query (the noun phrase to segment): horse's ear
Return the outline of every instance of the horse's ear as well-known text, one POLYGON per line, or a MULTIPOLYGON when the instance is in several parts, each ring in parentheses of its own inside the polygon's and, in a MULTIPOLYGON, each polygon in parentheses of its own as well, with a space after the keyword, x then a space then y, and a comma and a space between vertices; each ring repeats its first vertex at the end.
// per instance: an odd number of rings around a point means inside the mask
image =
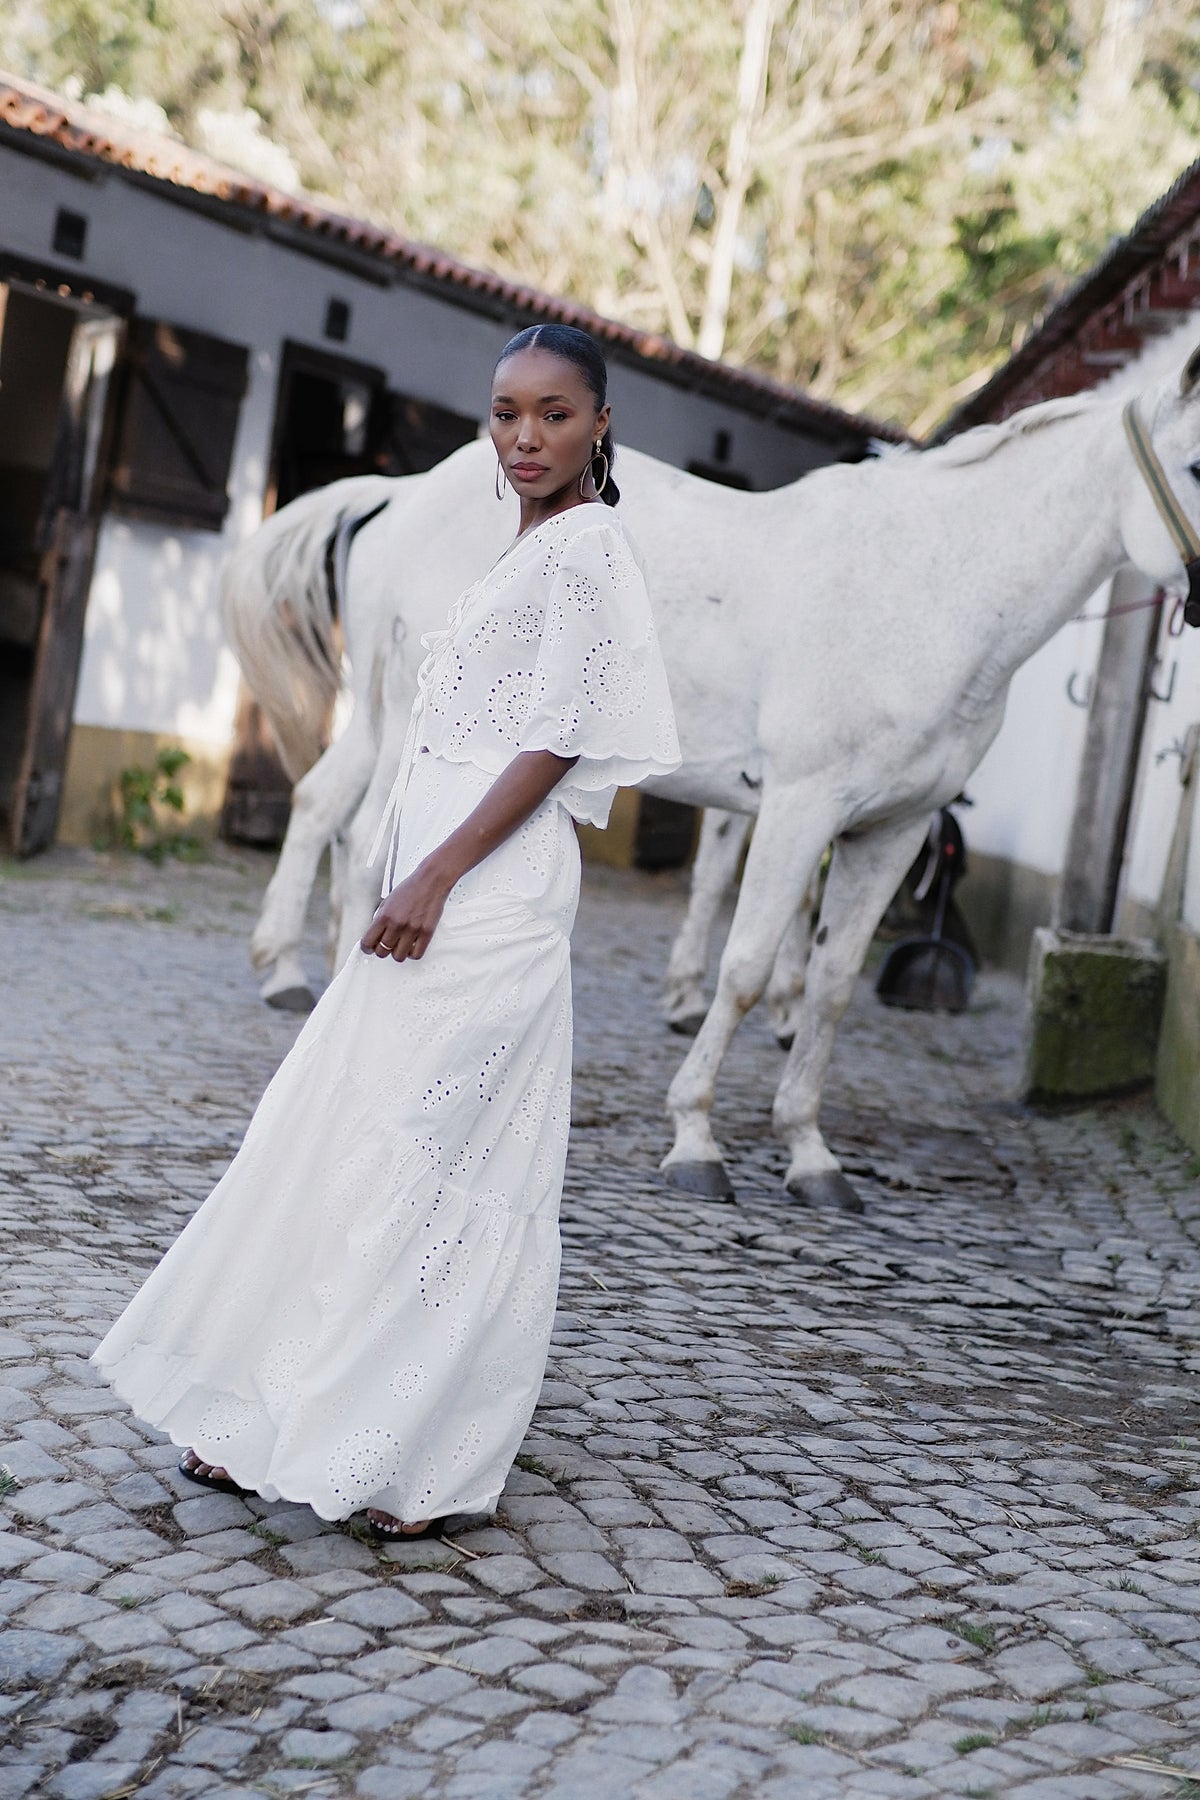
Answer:
POLYGON ((1180 390, 1182 398, 1189 398, 1200 380, 1200 345, 1197 346, 1186 363, 1181 377, 1180 390))

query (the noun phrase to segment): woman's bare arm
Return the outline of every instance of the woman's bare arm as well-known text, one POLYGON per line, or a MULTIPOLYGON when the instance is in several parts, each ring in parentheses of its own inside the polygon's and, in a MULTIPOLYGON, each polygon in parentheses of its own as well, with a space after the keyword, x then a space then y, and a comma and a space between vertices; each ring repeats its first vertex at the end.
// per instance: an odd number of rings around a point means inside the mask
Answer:
POLYGON ((436 928, 449 893, 457 881, 514 833, 538 808, 578 759, 561 757, 547 750, 518 753, 467 818, 382 902, 361 941, 362 951, 401 961, 422 956, 436 928))

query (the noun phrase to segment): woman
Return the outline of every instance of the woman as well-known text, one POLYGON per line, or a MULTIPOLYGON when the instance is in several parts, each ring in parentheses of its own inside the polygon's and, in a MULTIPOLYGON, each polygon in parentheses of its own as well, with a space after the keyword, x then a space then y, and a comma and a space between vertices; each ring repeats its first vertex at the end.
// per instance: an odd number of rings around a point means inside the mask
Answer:
POLYGON ((559 1264, 558 1218, 569 1116, 571 1029, 569 945, 580 876, 572 818, 605 825, 614 789, 670 770, 680 761, 673 716, 643 578, 617 519, 604 359, 588 334, 553 324, 523 331, 504 348, 493 379, 491 418, 498 495, 510 483, 520 499, 520 533, 498 562, 453 607, 446 631, 429 636, 405 754, 380 837, 392 826, 383 900, 357 951, 333 981, 264 1096, 232 1166, 95 1353, 93 1361, 139 1416, 187 1448, 179 1469, 201 1485, 308 1503, 327 1520, 364 1510, 380 1539, 439 1531, 446 1514, 493 1510, 538 1398, 553 1323, 559 1264))

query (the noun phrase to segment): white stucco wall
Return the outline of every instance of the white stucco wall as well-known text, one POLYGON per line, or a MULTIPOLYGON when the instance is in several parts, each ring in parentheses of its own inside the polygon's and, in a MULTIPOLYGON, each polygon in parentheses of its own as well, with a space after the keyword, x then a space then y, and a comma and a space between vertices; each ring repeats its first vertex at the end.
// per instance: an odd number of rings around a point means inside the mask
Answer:
POLYGON ((248 389, 239 418, 230 475, 231 505, 224 532, 172 530, 107 514, 103 519, 86 621, 74 720, 85 725, 164 732, 219 746, 227 741, 233 725, 238 691, 238 667, 223 638, 217 601, 220 561, 229 545, 246 537, 260 522, 274 407, 277 361, 261 349, 250 358, 248 389))
MULTIPOLYGON (((90 179, 8 148, 0 150, 0 246, 36 261, 62 263, 50 247, 56 211, 65 206, 89 221, 83 270, 91 279, 134 291, 138 313, 226 338, 251 349, 250 387, 242 410, 230 477, 231 509, 223 532, 173 531, 108 516, 102 525, 87 621, 75 719, 82 724, 165 732, 222 744, 230 735, 237 690, 236 666, 222 643, 217 603, 217 572, 224 549, 253 530, 261 515, 283 341, 289 339, 385 370, 390 387, 472 417, 483 412, 494 359, 511 328, 413 288, 378 281, 306 255, 257 231, 240 231, 99 168, 90 179), (348 341, 331 344, 322 334, 329 299, 344 299, 352 311, 348 341)), ((612 355, 609 387, 618 439, 677 464, 712 459, 717 431, 730 434, 730 466, 748 471, 758 486, 778 485, 829 459, 826 446, 770 420, 688 392, 612 355)))
MULTIPOLYGON (((1056 877, 1063 868, 1085 738, 1088 712, 1068 699, 1068 682, 1085 701, 1098 662, 1103 626, 1072 621, 1017 671, 1011 686, 1004 724, 966 788, 975 805, 965 822, 971 849, 1056 877)), ((1100 613, 1107 598, 1107 586, 1088 603, 1084 613, 1100 613)))

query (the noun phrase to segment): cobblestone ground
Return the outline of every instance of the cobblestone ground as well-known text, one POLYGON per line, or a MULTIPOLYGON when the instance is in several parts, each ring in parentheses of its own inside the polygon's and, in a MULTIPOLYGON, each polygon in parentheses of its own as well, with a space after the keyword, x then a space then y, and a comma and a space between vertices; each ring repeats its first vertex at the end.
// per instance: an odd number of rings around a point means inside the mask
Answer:
POLYGON ((937 1021, 883 1012, 865 985, 841 1035, 826 1126, 868 1202, 862 1218, 805 1214, 780 1202, 782 1158, 767 1123, 779 1052, 752 1019, 733 1053, 717 1119, 741 1193, 737 1207, 680 1201, 658 1184, 663 1091, 682 1049, 657 1023, 658 982, 683 896, 677 880, 590 874, 577 939, 578 1072, 560 1315, 542 1403, 495 1520, 458 1524, 449 1543, 379 1551, 301 1508, 199 1493, 174 1473, 175 1452, 139 1428, 85 1365, 96 1340, 226 1163, 296 1024, 259 1006, 244 948, 266 867, 252 856, 167 871, 60 852, 7 874, 0 889, 3 1014, 0 1449, 0 1797, 361 1796, 365 1800, 825 1800, 825 1796, 1023 1796, 1023 1800, 1200 1795, 1200 1478, 1197 1467, 1200 1168, 1146 1107, 1034 1120, 1011 1105, 1021 997, 1016 982, 985 976, 969 1016, 937 1021))

